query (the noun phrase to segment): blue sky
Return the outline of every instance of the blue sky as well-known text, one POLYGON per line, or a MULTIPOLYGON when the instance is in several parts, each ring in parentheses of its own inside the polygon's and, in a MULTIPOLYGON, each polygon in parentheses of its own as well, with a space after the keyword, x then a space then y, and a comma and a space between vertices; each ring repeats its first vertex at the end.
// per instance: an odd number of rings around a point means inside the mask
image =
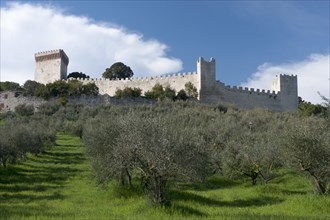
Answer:
POLYGON ((94 77, 100 78, 103 70, 116 61, 122 61, 131 67, 137 76, 145 76, 169 73, 196 71, 196 59, 202 55, 206 60, 213 56, 217 62, 217 79, 230 85, 240 85, 265 89, 270 89, 271 79, 278 73, 298 74, 299 94, 308 101, 319 102, 317 90, 328 97, 329 91, 329 52, 330 36, 329 18, 330 5, 329 1, 88 1, 84 1, 26 1, 22 2, 1 1, 1 81, 9 79, 19 79, 22 84, 28 77, 33 78, 34 65, 33 52, 61 48, 65 50, 70 58, 69 71, 82 71, 94 77), (18 52, 22 50, 26 60, 19 65, 29 72, 17 74, 20 70, 16 65, 10 68, 18 52))

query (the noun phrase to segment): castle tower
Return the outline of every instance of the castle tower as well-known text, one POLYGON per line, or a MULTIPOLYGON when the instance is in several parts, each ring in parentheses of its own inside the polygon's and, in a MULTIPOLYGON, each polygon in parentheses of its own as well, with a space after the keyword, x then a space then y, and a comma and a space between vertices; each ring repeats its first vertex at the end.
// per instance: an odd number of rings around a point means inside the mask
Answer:
POLYGON ((298 95, 297 80, 297 76, 291 75, 283 75, 281 74, 276 76, 272 83, 272 90, 276 92, 279 92, 279 97, 281 100, 281 104, 285 110, 289 111, 296 111, 298 107, 298 95))
POLYGON ((35 81, 44 84, 50 83, 59 80, 66 79, 67 75, 67 67, 69 62, 69 58, 68 57, 62 49, 57 49, 59 50, 54 50, 42 52, 35 53, 36 68, 35 69, 35 81))
POLYGON ((210 61, 206 61, 201 57, 200 57, 197 62, 197 75, 198 73, 200 78, 199 93, 199 98, 200 100, 208 96, 208 95, 213 93, 214 89, 214 85, 216 81, 216 63, 214 58, 211 58, 210 61))

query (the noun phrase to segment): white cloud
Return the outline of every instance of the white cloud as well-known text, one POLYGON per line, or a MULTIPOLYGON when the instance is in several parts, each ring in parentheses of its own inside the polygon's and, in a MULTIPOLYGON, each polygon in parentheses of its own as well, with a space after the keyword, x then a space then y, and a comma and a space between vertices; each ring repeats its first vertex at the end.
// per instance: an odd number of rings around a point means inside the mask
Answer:
POLYGON ((107 23, 98 23, 86 17, 70 15, 57 8, 47 5, 26 4, 14 2, 16 3, 10 3, 1 8, 1 61, 0 65, 1 69, 1 81, 15 81, 21 84, 30 79, 34 79, 34 67, 35 69, 34 56, 35 52, 57 49, 63 49, 69 57, 70 61, 68 68, 68 72, 79 71, 83 72, 94 78, 100 78, 105 69, 115 62, 120 61, 131 67, 136 76, 144 76, 157 75, 176 72, 182 70, 182 61, 176 58, 168 57, 166 53, 167 47, 166 45, 155 40, 145 40, 142 35, 131 33, 123 28, 107 23))
POLYGON ((329 92, 330 62, 330 54, 311 54, 307 59, 300 61, 287 64, 278 65, 274 65, 267 63, 262 65, 257 68, 257 72, 253 73, 246 83, 244 83, 240 86, 248 87, 265 89, 269 89, 271 85, 272 79, 278 74, 292 74, 298 76, 298 95, 302 97, 304 100, 309 101, 313 103, 321 103, 322 101, 318 93, 319 92, 328 98, 329 92))

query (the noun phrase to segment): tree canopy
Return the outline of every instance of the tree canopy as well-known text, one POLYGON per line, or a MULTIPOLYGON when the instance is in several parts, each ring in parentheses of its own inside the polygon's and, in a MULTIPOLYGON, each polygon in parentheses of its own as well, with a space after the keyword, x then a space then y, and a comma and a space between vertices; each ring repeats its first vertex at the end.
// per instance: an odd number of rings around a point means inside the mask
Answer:
POLYGON ((85 79, 86 78, 91 78, 89 76, 81 72, 72 72, 66 77, 69 78, 81 78, 85 79))
POLYGON ((105 72, 102 74, 103 78, 114 79, 120 79, 131 78, 134 74, 130 67, 125 65, 124 63, 120 62, 115 62, 110 68, 106 68, 105 72))
POLYGON ((0 82, 0 91, 12 90, 16 90, 21 88, 19 84, 15 82, 6 81, 4 82, 0 82))

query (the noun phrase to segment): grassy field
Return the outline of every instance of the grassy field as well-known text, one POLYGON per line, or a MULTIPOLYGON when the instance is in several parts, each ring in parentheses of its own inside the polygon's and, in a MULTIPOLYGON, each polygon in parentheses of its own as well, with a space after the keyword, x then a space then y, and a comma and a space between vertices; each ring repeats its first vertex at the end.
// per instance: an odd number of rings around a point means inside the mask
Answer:
POLYGON ((266 185, 251 186, 248 181, 244 182, 234 181, 219 177, 211 177, 206 184, 200 185, 179 184, 170 190, 171 205, 164 207, 155 207, 138 191, 122 189, 113 184, 106 188, 98 187, 93 180, 88 162, 84 155, 83 148, 79 139, 68 135, 60 134, 57 138, 58 145, 38 156, 29 156, 28 160, 18 165, 0 168, 0 219, 146 219, 197 219, 201 218, 210 219, 330 219, 330 196, 318 196, 314 194, 310 182, 304 177, 288 171, 282 171, 281 177, 266 185))

